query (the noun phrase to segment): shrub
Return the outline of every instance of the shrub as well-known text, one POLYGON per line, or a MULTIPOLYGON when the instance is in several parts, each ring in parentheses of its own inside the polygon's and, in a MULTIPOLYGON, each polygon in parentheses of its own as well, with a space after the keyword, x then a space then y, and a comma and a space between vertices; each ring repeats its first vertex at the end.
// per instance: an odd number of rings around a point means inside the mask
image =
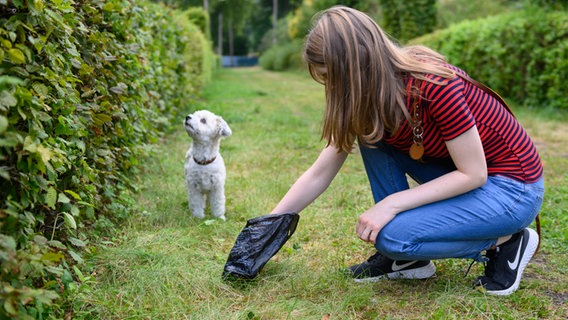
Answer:
POLYGON ((294 40, 287 43, 273 46, 260 56, 259 61, 260 64, 265 70, 280 71, 291 69, 298 69, 303 67, 302 48, 302 40, 294 40))
POLYGON ((124 0, 91 1, 81 0, 35 1, 22 0, 0 5, 0 302, 0 318, 44 318, 46 314, 60 319, 70 309, 73 297, 81 294, 90 278, 84 269, 82 252, 90 249, 96 237, 111 234, 113 223, 127 216, 132 202, 131 193, 136 189, 137 159, 147 154, 148 144, 153 142, 179 118, 180 108, 197 97, 204 82, 206 44, 197 27, 171 9, 144 1, 124 0))
POLYGON ((564 80, 568 78, 568 12, 564 11, 553 12, 536 8, 523 10, 479 20, 465 22, 411 41, 424 44, 446 55, 451 63, 466 70, 476 79, 485 83, 501 94, 528 106, 544 106, 554 108, 568 108, 567 100, 568 92, 564 80))
POLYGON ((404 1, 392 0, 379 0, 380 5, 383 9, 383 23, 382 27, 389 33, 393 35, 399 41, 404 42, 408 40, 433 31, 437 23, 436 8, 436 0, 408 0, 404 1))
POLYGON ((508 0, 440 0, 437 4, 437 27, 440 29, 449 27, 450 25, 462 22, 466 20, 473 20, 480 19, 499 14, 502 14, 513 10, 518 9, 522 6, 522 2, 514 3, 508 0))
POLYGON ((210 25, 210 17, 203 7, 189 7, 185 12, 185 14, 190 21, 194 24, 200 29, 201 33, 205 35, 208 40, 211 36, 210 25))

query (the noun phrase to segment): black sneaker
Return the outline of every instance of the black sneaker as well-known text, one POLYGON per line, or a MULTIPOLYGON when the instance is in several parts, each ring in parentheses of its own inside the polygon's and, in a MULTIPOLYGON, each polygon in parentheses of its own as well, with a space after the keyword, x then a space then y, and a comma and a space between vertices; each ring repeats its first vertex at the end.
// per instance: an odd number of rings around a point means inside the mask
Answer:
POLYGON ((538 234, 532 229, 527 228, 515 234, 506 242, 502 244, 495 249, 487 250, 486 257, 490 260, 486 263, 485 270, 485 276, 478 277, 475 281, 475 286, 481 286, 485 289, 487 293, 497 295, 508 295, 517 290, 519 285, 522 274, 526 266, 531 259, 535 252, 539 242, 538 234))
POLYGON ((423 279, 428 278, 434 275, 436 270, 435 266, 430 260, 422 261, 417 260, 409 261, 398 260, 398 261, 388 258, 377 252, 366 261, 360 264, 352 266, 346 269, 346 273, 353 278, 355 282, 373 282, 382 279, 423 279))

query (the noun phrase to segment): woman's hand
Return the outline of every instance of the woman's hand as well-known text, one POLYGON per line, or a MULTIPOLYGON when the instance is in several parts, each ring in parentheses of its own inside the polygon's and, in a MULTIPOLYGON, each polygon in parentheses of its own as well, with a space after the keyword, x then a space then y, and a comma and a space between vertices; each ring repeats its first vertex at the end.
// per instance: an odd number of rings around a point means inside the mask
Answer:
POLYGON ((358 236, 361 240, 375 244, 378 235, 382 228, 396 216, 396 214, 393 210, 389 210, 381 206, 380 202, 374 206, 360 215, 358 221, 356 225, 356 232, 358 236))

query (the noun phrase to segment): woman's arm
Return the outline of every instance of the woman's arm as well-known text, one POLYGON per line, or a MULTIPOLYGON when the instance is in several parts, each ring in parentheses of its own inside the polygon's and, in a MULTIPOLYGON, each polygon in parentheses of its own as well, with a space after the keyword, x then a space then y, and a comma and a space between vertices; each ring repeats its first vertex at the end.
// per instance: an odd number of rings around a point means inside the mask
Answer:
POLYGON ((482 144, 476 127, 474 126, 456 138, 446 142, 449 153, 456 166, 456 170, 413 188, 401 191, 388 196, 360 215, 356 228, 357 235, 364 241, 375 243, 376 238, 381 229, 398 213, 430 203, 450 198, 468 192, 485 184, 487 177, 487 166, 482 144))
POLYGON ((339 153, 335 147, 329 146, 322 151, 317 159, 308 170, 304 172, 292 186, 276 207, 272 211, 272 213, 294 212, 298 213, 315 200, 319 195, 325 191, 343 164, 348 154, 344 152, 339 153))

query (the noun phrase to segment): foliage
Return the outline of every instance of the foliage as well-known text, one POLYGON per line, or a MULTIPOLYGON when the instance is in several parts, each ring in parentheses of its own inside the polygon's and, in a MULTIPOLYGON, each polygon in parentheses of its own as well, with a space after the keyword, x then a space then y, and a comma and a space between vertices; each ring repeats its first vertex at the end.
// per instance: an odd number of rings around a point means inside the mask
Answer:
POLYGON ((271 46, 284 44, 292 40, 290 38, 288 35, 287 30, 288 27, 286 19, 281 19, 277 21, 276 29, 271 29, 266 32, 262 37, 260 44, 258 46, 258 50, 261 54, 268 50, 271 46))
MULTIPOLYGON (((297 0, 278 0, 276 10, 274 13, 274 0, 256 0, 256 6, 254 7, 250 17, 245 26, 245 31, 247 38, 249 53, 262 53, 267 49, 267 45, 269 46, 274 43, 274 15, 276 12, 277 18, 277 28, 280 29, 282 25, 286 23, 286 17, 290 11, 295 9, 297 0)), ((280 39, 283 35, 287 37, 286 31, 282 32, 278 31, 275 36, 280 39)))
POLYGON ((372 1, 348 1, 326 0, 306 0, 295 10, 294 15, 289 18, 289 27, 288 31, 289 35, 292 39, 301 39, 308 32, 311 26, 312 17, 319 11, 326 9, 335 5, 343 5, 363 11, 379 22, 384 29, 398 39, 403 41, 431 32, 436 25, 436 0, 414 0, 408 1, 386 0, 379 0, 378 5, 372 1))
POLYGON ((431 32, 436 25, 436 0, 409 0, 405 1, 389 0, 380 0, 379 2, 383 10, 383 22, 382 27, 396 39, 403 42, 431 32))
POLYGON ((165 4, 171 7, 186 9, 190 6, 192 2, 195 2, 195 4, 201 4, 204 2, 197 0, 199 1, 185 0, 151 0, 151 1, 159 3, 160 2, 165 4))
POLYGON ((210 18, 208 13, 201 7, 191 7, 184 11, 188 19, 200 29, 201 33, 205 35, 209 39, 211 38, 210 23, 210 18))
POLYGON ((568 1, 566 0, 527 0, 528 2, 533 4, 534 5, 542 7, 547 7, 547 8, 559 10, 568 9, 568 1))
MULTIPOLYGON (((309 31, 311 27, 313 16, 318 12, 336 5, 343 5, 355 8, 366 13, 377 21, 384 21, 386 30, 400 37, 400 40, 405 40, 431 31, 435 25, 436 21, 435 6, 436 0, 424 0, 402 1, 382 0, 379 7, 373 1, 348 1, 326 0, 306 0, 287 18, 288 28, 286 37, 281 36, 278 38, 303 39, 309 31)), ((284 70, 279 68, 279 61, 267 62, 271 59, 289 55, 287 51, 292 47, 286 43, 279 43, 262 55, 260 60, 263 67, 268 66, 268 70, 284 70), (281 53, 276 53, 277 50, 286 50, 281 53)))
POLYGON ((294 40, 284 44, 274 46, 267 50, 259 59, 259 63, 264 69, 268 70, 279 71, 302 68, 304 64, 302 56, 302 41, 298 40, 294 40))
POLYGON ((515 9, 522 4, 520 3, 516 4, 509 0, 440 0, 437 4, 437 28, 442 29, 450 26, 450 25, 462 22, 466 20, 472 20, 484 18, 494 15, 502 14, 515 9))
POLYGON ((313 16, 318 12, 336 5, 343 5, 364 11, 369 14, 374 16, 374 10, 371 10, 370 2, 353 0, 346 1, 332 0, 304 0, 301 4, 288 19, 288 34, 291 39, 301 39, 310 31, 313 16))
POLYGON ((147 154, 147 144, 153 142, 180 117, 179 107, 195 99, 205 81, 201 74, 211 74, 204 70, 205 39, 195 26, 175 12, 163 6, 132 0, 61 0, 57 1, 19 0, 0 5, 0 216, 0 318, 44 318, 47 314, 61 319, 75 296, 82 294, 91 278, 81 270, 84 266, 83 252, 91 251, 96 238, 112 234, 113 222, 126 218, 132 205, 132 191, 136 190, 139 159, 147 154))
MULTIPOLYGON (((217 2, 213 10, 210 11, 213 17, 214 16, 222 18, 222 31, 227 30, 227 36, 222 38, 222 43, 217 42, 217 46, 223 46, 222 55, 233 55, 246 54, 247 50, 247 43, 244 31, 246 30, 247 22, 250 18, 256 5, 254 1, 250 0, 224 0, 217 2), (239 38, 239 42, 235 40, 239 38)), ((214 29, 219 31, 219 21, 215 19, 214 29)))
POLYGON ((283 70, 300 68, 304 66, 301 49, 304 37, 309 32, 313 17, 317 12, 339 4, 348 6, 364 10, 370 14, 376 14, 376 10, 372 9, 370 2, 348 1, 326 0, 308 0, 302 2, 300 6, 291 14, 279 22, 276 35, 277 43, 270 43, 266 40, 274 38, 272 29, 263 39, 262 54, 259 60, 261 66, 268 70, 282 71, 283 70))
POLYGON ((568 78, 568 12, 547 10, 531 7, 523 10, 479 20, 465 22, 415 40, 412 42, 424 44, 446 55, 450 62, 466 70, 475 78, 487 84, 501 94, 529 106, 544 106, 554 108, 568 108, 567 98, 568 92, 564 81, 568 78))

